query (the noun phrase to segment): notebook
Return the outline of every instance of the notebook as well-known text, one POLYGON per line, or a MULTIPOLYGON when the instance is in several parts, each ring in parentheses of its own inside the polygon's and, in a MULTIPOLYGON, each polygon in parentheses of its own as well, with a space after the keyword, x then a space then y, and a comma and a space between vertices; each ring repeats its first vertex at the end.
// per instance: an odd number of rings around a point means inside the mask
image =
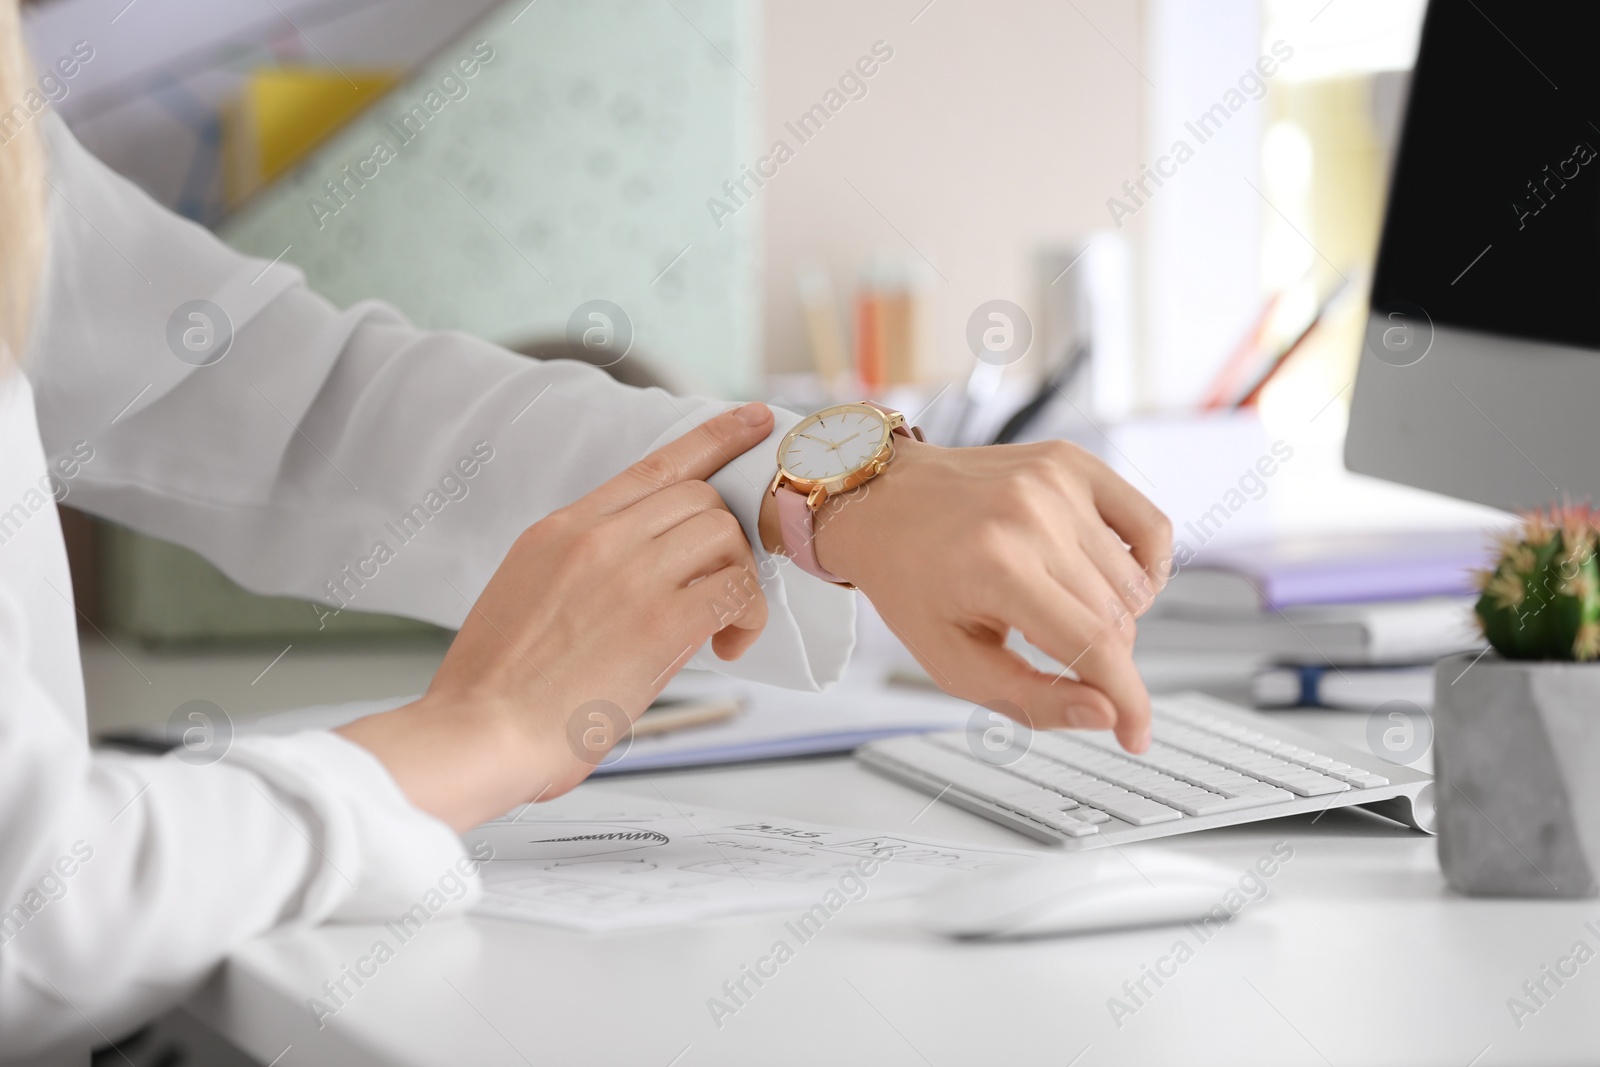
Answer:
POLYGON ((1162 613, 1193 614, 1251 613, 1311 605, 1354 604, 1472 595, 1472 571, 1490 559, 1490 533, 1478 530, 1435 530, 1288 536, 1206 550, 1195 561, 1181 568, 1157 602, 1162 613))

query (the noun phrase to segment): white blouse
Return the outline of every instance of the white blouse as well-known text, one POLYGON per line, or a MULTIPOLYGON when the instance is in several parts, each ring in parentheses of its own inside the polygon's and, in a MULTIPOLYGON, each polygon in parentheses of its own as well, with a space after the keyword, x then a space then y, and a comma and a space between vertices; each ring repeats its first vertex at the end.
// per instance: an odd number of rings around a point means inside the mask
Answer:
MULTIPOLYGON (((0 962, 0 1058, 48 1055, 50 1062, 87 1062, 83 1053, 180 999, 239 942, 279 926, 389 919, 417 903, 464 855, 449 828, 410 806, 382 765, 364 750, 328 732, 235 741, 223 759, 208 766, 89 750, 72 594, 54 496, 101 516, 197 550, 247 588, 458 625, 519 531, 726 405, 625 387, 576 362, 536 363, 466 334, 417 332, 392 308, 371 301, 340 311, 307 289, 297 269, 236 254, 202 228, 172 215, 92 157, 53 115, 42 126, 49 157, 50 247, 22 375, 0 381, 0 962), (225 356, 205 365, 206 326, 179 308, 198 299, 222 309, 233 335, 225 356)), ((792 569, 762 566, 772 619, 744 659, 724 665, 704 650, 692 664, 791 687, 818 689, 841 673, 853 638, 852 596, 792 569)), ((712 478, 766 564, 755 530, 760 495, 773 473, 775 441, 796 419, 780 411, 774 437, 712 478)))

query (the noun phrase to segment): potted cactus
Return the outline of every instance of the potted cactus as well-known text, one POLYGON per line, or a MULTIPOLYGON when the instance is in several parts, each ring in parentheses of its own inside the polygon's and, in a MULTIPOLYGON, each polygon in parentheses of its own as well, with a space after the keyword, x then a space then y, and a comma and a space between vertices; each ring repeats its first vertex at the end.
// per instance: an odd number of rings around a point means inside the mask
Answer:
POLYGON ((1493 566, 1479 573, 1480 597, 1474 609, 1490 651, 1446 658, 1436 666, 1434 721, 1440 861, 1450 886, 1472 895, 1531 897, 1590 897, 1600 894, 1600 617, 1600 510, 1568 504, 1525 515, 1520 528, 1502 536, 1493 566))

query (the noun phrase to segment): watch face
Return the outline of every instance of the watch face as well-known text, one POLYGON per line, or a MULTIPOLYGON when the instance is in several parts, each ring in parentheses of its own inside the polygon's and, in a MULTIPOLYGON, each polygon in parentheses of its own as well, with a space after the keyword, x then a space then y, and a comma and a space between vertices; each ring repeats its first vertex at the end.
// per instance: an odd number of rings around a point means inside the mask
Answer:
POLYGON ((888 421, 875 410, 854 405, 845 405, 816 412, 798 424, 786 438, 780 465, 793 477, 819 482, 832 480, 853 473, 876 458, 883 448, 888 436, 888 421))

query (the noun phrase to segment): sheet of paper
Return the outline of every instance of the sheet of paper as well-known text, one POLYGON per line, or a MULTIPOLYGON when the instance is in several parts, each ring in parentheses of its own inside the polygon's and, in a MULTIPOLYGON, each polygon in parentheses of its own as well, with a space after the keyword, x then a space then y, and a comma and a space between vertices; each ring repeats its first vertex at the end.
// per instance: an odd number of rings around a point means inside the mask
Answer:
POLYGON ((946 879, 1038 857, 1036 852, 955 845, 903 834, 886 834, 651 800, 590 786, 551 802, 520 808, 465 835, 467 846, 481 854, 486 843, 495 858, 481 867, 486 891, 477 911, 485 915, 598 931, 672 925, 729 914, 793 910, 802 930, 817 925, 853 902, 919 893, 946 879))

